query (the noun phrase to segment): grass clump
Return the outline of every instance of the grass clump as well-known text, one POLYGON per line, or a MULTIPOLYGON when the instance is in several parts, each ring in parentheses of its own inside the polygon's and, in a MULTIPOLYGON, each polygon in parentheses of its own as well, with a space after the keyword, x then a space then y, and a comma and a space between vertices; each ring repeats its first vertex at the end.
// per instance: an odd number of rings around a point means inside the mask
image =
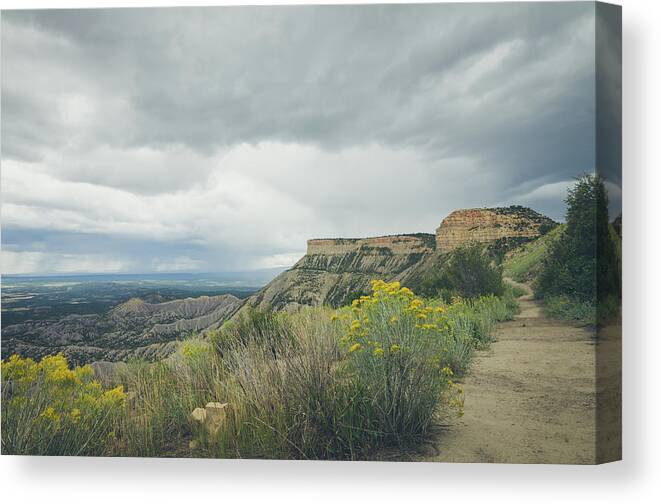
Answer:
POLYGON ((111 454, 126 456, 185 456, 189 454, 187 445, 192 436, 193 426, 189 417, 193 409, 215 399, 221 393, 220 372, 220 362, 209 341, 195 335, 181 342, 176 352, 166 360, 150 363, 137 360, 128 362, 126 367, 119 372, 116 378, 128 391, 128 401, 126 411, 119 424, 116 442, 111 447, 111 454))
POLYGON ((59 355, 45 357, 39 362, 14 355, 1 364, 2 387, 2 453, 7 454, 38 455, 105 455, 109 446, 114 440, 117 422, 123 413, 126 396, 121 386, 106 390, 95 378, 91 365, 69 369, 65 356, 59 355))

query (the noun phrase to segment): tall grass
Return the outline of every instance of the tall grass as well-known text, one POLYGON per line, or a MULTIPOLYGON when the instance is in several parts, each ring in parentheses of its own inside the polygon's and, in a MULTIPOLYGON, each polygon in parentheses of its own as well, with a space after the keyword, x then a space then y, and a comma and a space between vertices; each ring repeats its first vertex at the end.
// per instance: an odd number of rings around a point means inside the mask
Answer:
POLYGON ((221 394, 220 371, 220 362, 212 348, 210 342, 195 336, 182 342, 174 355, 163 361, 152 363, 137 361, 129 362, 126 368, 121 370, 117 378, 128 391, 128 408, 119 425, 117 439, 112 448, 113 455, 140 456, 187 455, 187 443, 192 437, 192 425, 188 416, 194 408, 213 400, 221 394))

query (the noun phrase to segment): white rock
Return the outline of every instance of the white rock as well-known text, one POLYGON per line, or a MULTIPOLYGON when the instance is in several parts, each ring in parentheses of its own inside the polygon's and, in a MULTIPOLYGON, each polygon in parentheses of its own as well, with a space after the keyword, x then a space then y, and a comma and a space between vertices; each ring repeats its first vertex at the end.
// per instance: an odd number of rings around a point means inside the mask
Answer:
POLYGON ((205 423, 207 418, 207 413, 206 409, 197 407, 199 408, 194 409, 190 416, 193 421, 201 423, 205 423))

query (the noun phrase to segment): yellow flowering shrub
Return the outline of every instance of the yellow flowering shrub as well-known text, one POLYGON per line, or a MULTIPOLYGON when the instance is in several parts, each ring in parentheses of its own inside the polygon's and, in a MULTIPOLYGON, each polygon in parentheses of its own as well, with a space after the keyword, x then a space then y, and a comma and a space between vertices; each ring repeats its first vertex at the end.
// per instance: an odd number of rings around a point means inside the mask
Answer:
POLYGON ((446 307, 433 305, 415 296, 413 292, 396 281, 389 283, 376 279, 372 284, 372 293, 354 300, 348 309, 340 310, 333 319, 345 325, 345 332, 340 342, 345 351, 346 361, 365 403, 365 409, 361 414, 373 422, 362 427, 396 438, 419 435, 426 430, 435 414, 452 410, 461 412, 463 397, 457 386, 446 371, 453 335, 446 307))
MULTIPOLYGON (((445 365, 450 364, 443 354, 448 354, 454 342, 454 333, 452 321, 449 315, 454 308, 424 300, 416 296, 409 288, 403 287, 397 281, 388 283, 381 280, 374 280, 372 284, 372 296, 364 295, 352 302, 350 314, 347 318, 348 328, 340 343, 352 353, 360 348, 368 350, 374 357, 385 357, 400 352, 414 351, 426 355, 430 361, 439 362, 445 365)), ((333 320, 342 319, 337 315, 333 315, 333 320)))
POLYGON ((95 378, 91 365, 69 368, 66 358, 61 354, 48 356, 39 361, 14 355, 1 363, 2 391, 2 444, 7 453, 22 454, 54 454, 61 455, 102 454, 109 431, 117 414, 121 412, 126 398, 122 386, 106 390, 95 378))

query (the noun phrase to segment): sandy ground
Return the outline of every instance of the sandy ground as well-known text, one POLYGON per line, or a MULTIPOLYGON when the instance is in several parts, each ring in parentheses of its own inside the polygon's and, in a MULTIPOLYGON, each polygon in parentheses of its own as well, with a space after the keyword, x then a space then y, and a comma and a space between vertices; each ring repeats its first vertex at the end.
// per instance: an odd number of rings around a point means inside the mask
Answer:
POLYGON ((488 351, 479 352, 464 383, 465 397, 465 415, 451 425, 438 429, 420 454, 410 457, 414 460, 448 462, 547 463, 580 464, 596 463, 596 381, 595 372, 596 348, 593 329, 578 327, 569 322, 550 319, 544 316, 540 304, 529 294, 520 299, 521 312, 514 321, 500 324, 496 334, 497 340, 488 351))

